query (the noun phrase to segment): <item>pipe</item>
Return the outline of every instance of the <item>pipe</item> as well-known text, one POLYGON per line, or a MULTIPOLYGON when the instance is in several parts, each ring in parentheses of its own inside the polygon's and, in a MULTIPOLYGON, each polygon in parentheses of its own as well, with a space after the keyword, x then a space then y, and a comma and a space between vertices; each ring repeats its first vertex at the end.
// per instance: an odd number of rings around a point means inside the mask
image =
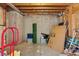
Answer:
POLYGON ((7 5, 19 13, 24 16, 24 13, 23 13, 12 4, 10 3, 6 3, 7 5))

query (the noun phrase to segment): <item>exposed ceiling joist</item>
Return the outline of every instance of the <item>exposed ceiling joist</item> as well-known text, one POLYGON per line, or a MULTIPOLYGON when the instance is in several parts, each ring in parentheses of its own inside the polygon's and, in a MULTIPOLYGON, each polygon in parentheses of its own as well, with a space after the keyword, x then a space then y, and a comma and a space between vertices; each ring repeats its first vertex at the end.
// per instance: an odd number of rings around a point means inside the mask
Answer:
POLYGON ((61 7, 17 7, 18 9, 23 10, 42 10, 40 9, 47 10, 65 10, 67 8, 63 7, 59 8, 61 7))
POLYGON ((24 15, 23 13, 12 4, 10 3, 6 3, 9 7, 21 14, 24 15))
POLYGON ((60 10, 49 10, 51 11, 47 10, 30 10, 32 11, 26 10, 21 10, 22 12, 27 13, 37 13, 35 12, 39 13, 43 12, 41 13, 59 13, 64 10, 58 11, 60 10))
POLYGON ((8 5, 4 3, 0 3, 0 7, 1 6, 7 10, 7 7, 8 5))
POLYGON ((41 6, 46 7, 44 6, 49 7, 66 7, 70 4, 66 3, 18 3, 13 5, 18 6, 22 7, 20 6, 25 7, 23 6, 28 7, 38 7, 40 6, 43 7, 41 6))
POLYGON ((52 13, 50 14, 56 13, 60 13, 64 11, 70 4, 64 3, 15 3, 14 5, 20 10, 24 13, 52 13))
POLYGON ((73 13, 77 12, 78 11, 79 13, 79 4, 73 4, 72 6, 73 10, 72 8, 73 13))
MULTIPOLYGON (((33 14, 42 15, 57 15, 59 13, 27 13, 28 14, 32 14, 35 15, 33 14)), ((26 14, 26 13, 25 13, 25 14, 26 14)))

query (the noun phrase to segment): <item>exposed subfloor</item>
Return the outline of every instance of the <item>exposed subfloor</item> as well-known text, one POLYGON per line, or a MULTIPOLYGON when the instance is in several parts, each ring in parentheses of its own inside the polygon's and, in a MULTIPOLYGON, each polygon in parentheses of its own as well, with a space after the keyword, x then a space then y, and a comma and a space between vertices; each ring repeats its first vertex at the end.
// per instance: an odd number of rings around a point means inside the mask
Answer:
POLYGON ((57 52, 50 48, 46 45, 33 44, 29 44, 25 42, 23 43, 22 43, 18 45, 17 45, 15 49, 18 50, 22 51, 21 52, 21 56, 59 56, 61 54, 57 52))

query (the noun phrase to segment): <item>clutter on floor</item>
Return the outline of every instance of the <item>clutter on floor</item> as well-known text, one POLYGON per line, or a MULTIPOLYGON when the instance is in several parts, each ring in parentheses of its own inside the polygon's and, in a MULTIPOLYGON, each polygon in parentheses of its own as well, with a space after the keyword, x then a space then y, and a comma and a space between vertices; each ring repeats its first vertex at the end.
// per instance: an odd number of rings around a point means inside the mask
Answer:
POLYGON ((79 4, 72 4, 74 3, 70 4, 66 4, 64 3, 58 4, 48 3, 44 4, 38 3, 39 4, 31 3, 33 4, 25 3, 23 4, 19 3, 21 4, 16 3, 10 4, 3 3, 1 4, 0 5, 0 56, 79 56, 79 7, 78 9, 79 5, 79 4), (15 31, 17 30, 13 30, 17 28, 19 30, 15 31), (51 28, 52 26, 52 30, 51 28), (9 8, 6 8, 7 7, 9 8), (6 28, 7 27, 9 28, 6 28), (4 29, 5 28, 7 29, 4 29), (10 30, 7 30, 8 29, 10 30))
POLYGON ((65 54, 69 56, 79 56, 79 46, 77 46, 73 45, 67 49, 64 50, 64 54, 65 54))
POLYGON ((40 39, 41 43, 42 44, 48 44, 49 39, 49 35, 44 33, 41 33, 41 41, 40 39))
POLYGON ((16 50, 20 50, 21 51, 20 55, 23 56, 59 56, 60 54, 60 53, 50 48, 45 44, 46 45, 35 44, 31 44, 24 42, 16 46, 15 47, 16 50))
POLYGON ((74 38, 70 37, 66 37, 65 44, 65 48, 64 52, 65 54, 71 56, 69 55, 73 56, 71 55, 79 56, 79 34, 78 36, 79 32, 79 31, 76 30, 76 34, 75 34, 74 38))
MULTIPOLYGON (((7 51, 4 51, 4 56, 7 56, 7 51)), ((0 56, 2 56, 1 52, 0 51, 0 56)))
POLYGON ((20 51, 15 50, 14 52, 14 56, 20 56, 20 51))

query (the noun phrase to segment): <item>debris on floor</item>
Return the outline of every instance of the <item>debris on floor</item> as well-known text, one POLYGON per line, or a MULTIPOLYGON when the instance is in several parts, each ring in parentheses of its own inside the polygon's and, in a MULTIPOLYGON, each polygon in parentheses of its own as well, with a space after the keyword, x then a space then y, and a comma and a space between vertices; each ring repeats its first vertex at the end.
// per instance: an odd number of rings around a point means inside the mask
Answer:
POLYGON ((26 43, 23 43, 15 47, 17 48, 14 49, 22 51, 21 52, 21 56, 59 56, 60 54, 61 53, 57 52, 54 50, 50 48, 46 45, 34 44, 29 44, 25 42, 26 43))
POLYGON ((69 56, 79 56, 79 46, 71 45, 69 48, 64 50, 64 53, 69 56))
POLYGON ((16 51, 15 49, 14 54, 14 56, 20 56, 20 51, 16 51))
MULTIPOLYGON (((4 56, 7 56, 7 51, 4 51, 4 56)), ((1 53, 0 51, 0 56, 2 56, 1 53)))

